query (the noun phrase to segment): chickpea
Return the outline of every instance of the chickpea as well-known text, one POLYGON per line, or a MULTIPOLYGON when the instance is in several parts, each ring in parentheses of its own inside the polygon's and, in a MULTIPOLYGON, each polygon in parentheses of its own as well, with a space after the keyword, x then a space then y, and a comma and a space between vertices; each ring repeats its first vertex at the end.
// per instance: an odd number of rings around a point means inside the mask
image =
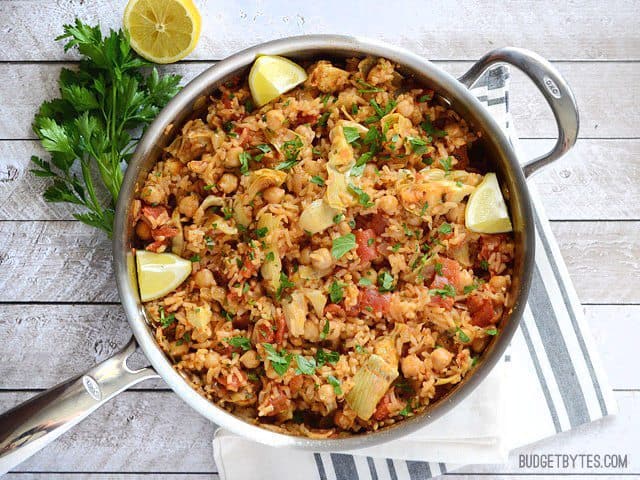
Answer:
POLYGON ((159 204, 163 202, 165 198, 164 193, 157 186, 148 184, 144 187, 142 191, 141 196, 144 201, 149 204, 159 204))
POLYGON ((433 368, 437 371, 441 371, 445 369, 450 363, 453 357, 453 354, 447 350, 443 348, 436 348, 430 355, 432 363, 433 368))
POLYGON ((182 163, 180 161, 176 160, 167 160, 165 164, 165 170, 171 175, 179 175, 181 171, 182 167, 182 163))
POLYGON ((330 251, 326 248, 320 248, 311 253, 310 256, 312 267, 317 271, 323 271, 327 270, 331 267, 333 262, 330 251))
POLYGON ((416 355, 412 354, 402 359, 401 367, 403 373, 405 377, 417 377, 420 372, 420 368, 422 363, 416 355))
POLYGON ((230 173, 223 174, 218 183, 218 185, 222 190, 223 192, 228 194, 233 192, 237 189, 238 185, 238 178, 234 175, 230 173))
POLYGON ((476 353, 481 353, 486 347, 490 339, 490 337, 487 336, 483 337, 477 337, 472 340, 471 345, 472 350, 476 353))
POLYGON ((231 147, 227 152, 226 156, 224 160, 224 166, 229 169, 236 168, 240 166, 239 156, 243 151, 242 147, 231 147))
POLYGON ((271 110, 266 113, 266 120, 267 126, 270 130, 275 131, 281 128, 284 122, 285 118, 283 112, 280 110, 271 110))
POLYGON ((194 279, 197 286, 201 288, 206 288, 212 286, 214 283, 214 278, 212 272, 208 269, 200 269, 195 275, 194 279))
POLYGON ((243 365, 245 367, 249 369, 257 368, 260 364, 260 360, 256 351, 254 350, 248 350, 240 357, 240 361, 243 365))
POLYGON ((273 186, 266 189, 263 193, 263 197, 265 201, 271 204, 277 204, 281 203, 285 195, 284 189, 277 187, 273 186))
POLYGON ((137 236, 142 240, 149 240, 152 238, 151 231, 149 225, 142 221, 139 221, 136 226, 136 227, 135 231, 137 236))
POLYGON ((179 201, 178 208, 180 213, 188 217, 193 217, 193 216, 198 208, 200 203, 200 201, 197 195, 191 195, 184 197, 179 201))
POLYGON ((309 248, 305 247, 300 251, 299 262, 304 265, 309 265, 311 262, 310 253, 311 253, 309 248))
POLYGON ((396 111, 400 114, 406 117, 410 117, 412 114, 414 110, 414 106, 411 100, 405 98, 405 99, 400 100, 397 105, 397 109, 396 111))
POLYGON ((390 215, 396 213, 398 208, 398 201, 396 197, 392 195, 386 195, 378 199, 377 203, 377 207, 384 211, 386 213, 390 215))

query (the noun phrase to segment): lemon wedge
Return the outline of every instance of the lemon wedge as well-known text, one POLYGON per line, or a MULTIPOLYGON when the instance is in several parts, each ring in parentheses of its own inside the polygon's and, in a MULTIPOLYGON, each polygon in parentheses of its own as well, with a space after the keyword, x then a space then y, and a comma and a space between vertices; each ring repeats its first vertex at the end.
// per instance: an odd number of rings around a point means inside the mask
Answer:
POLYGON ((307 75, 304 69, 299 65, 283 57, 270 55, 264 55, 258 57, 255 61, 249 73, 248 82, 254 101, 258 107, 265 105, 282 94, 296 87, 307 79, 307 75))
POLYGON ((124 12, 123 23, 129 34, 132 48, 140 55, 150 61, 161 64, 173 63, 183 58, 193 51, 198 41, 201 28, 201 15, 192 0, 129 0, 124 12))
POLYGON ((465 214, 465 220, 466 228, 472 231, 480 233, 500 233, 512 231, 512 225, 509 216, 507 207, 505 202, 495 173, 487 173, 482 181, 471 195, 467 204, 465 214))
POLYGON ((141 300, 144 302, 162 297, 174 290, 187 279, 192 270, 192 266, 191 262, 171 253, 155 253, 142 250, 136 252, 136 261, 138 278, 141 300))

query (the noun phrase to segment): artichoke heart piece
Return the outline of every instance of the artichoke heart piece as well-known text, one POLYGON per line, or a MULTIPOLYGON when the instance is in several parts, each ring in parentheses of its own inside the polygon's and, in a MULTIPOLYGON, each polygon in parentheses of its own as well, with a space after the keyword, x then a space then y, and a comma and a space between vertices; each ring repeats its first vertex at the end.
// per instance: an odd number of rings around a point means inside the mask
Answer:
POLYGON ((346 400, 348 404, 356 413, 358 417, 364 420, 370 419, 374 412, 378 403, 386 393, 392 383, 398 376, 398 369, 389 364, 380 356, 376 354, 371 354, 367 361, 357 372, 354 377, 354 387, 346 394, 346 400))
POLYGON ((206 304, 194 306, 187 305, 192 308, 185 308, 186 312, 186 319, 195 329, 204 330, 208 328, 212 317, 212 312, 210 306, 206 304))
POLYGON ((173 212, 171 218, 170 225, 176 228, 178 232, 171 240, 172 244, 171 249, 172 253, 177 255, 181 255, 183 251, 184 247, 184 237, 182 224, 180 218, 180 211, 176 208, 173 212))
POLYGON ((225 199, 214 195, 209 195, 203 200, 196 211, 193 216, 193 221, 197 224, 201 223, 204 219, 207 209, 214 206, 219 207, 225 207, 225 199))
POLYGON ((258 170, 252 171, 250 175, 248 185, 246 191, 246 202, 247 204, 253 200, 259 193, 271 187, 278 187, 282 185, 286 179, 287 172, 264 168, 258 170))
POLYGON ((282 269, 282 263, 278 249, 277 238, 277 233, 280 227, 280 219, 271 213, 267 212, 260 216, 258 223, 258 229, 266 228, 267 234, 265 238, 265 259, 261 266, 261 274, 266 283, 267 288, 271 294, 276 293, 280 285, 280 276, 282 269))
POLYGON ((336 209, 335 209, 326 203, 322 198, 314 201, 305 207, 300 217, 299 224, 302 229, 313 234, 321 232, 333 225, 334 223, 333 219, 340 212, 336 209))
POLYGON ((296 291, 291 294, 291 300, 283 302, 282 307, 286 322, 290 335, 297 337, 304 334, 304 325, 308 312, 308 308, 304 292, 296 291))

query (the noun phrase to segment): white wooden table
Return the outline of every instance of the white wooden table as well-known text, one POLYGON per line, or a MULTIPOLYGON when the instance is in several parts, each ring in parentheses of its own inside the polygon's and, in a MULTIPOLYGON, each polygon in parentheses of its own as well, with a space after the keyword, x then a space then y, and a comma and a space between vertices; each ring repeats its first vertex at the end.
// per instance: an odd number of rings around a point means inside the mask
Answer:
MULTIPOLYGON (((640 107, 640 24, 637 1, 583 2, 520 1, 504 8, 491 1, 447 2, 396 1, 390 10, 389 3, 357 0, 324 2, 200 0, 204 22, 200 44, 188 61, 167 68, 180 73, 188 80, 214 62, 242 48, 273 38, 306 33, 348 33, 380 38, 423 54, 456 75, 487 51, 501 45, 528 47, 553 61, 573 87, 580 106, 582 125, 580 138, 572 153, 531 180, 540 188, 549 217, 601 351, 621 411, 618 416, 522 449, 527 453, 628 453, 629 467, 623 471, 580 470, 584 473, 640 475, 640 370, 638 366, 638 330, 640 319, 640 107)), ((4 410, 109 356, 124 344, 131 334, 118 301, 110 261, 110 242, 102 234, 72 219, 69 206, 45 204, 41 196, 45 183, 28 172, 30 155, 42 153, 29 126, 39 103, 55 94, 59 69, 74 64, 74 54, 65 54, 53 38, 75 17, 107 27, 119 27, 125 1, 5 1, 0 2, 0 343, 0 410, 4 410)), ((105 478, 217 478, 210 445, 214 426, 190 409, 160 381, 147 382, 123 394, 7 476, 12 479, 105 478)), ((553 143, 555 124, 541 97, 523 76, 515 73, 512 98, 517 127, 528 153, 542 152, 553 143)), ((515 454, 507 465, 466 468, 460 477, 504 475, 555 475, 554 471, 521 469, 515 454)))

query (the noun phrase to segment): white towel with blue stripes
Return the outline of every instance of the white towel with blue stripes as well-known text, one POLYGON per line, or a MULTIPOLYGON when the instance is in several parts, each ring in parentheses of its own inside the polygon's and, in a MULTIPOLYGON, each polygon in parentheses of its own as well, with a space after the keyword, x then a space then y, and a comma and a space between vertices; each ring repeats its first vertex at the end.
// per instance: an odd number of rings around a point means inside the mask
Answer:
MULTIPOLYGON (((534 218, 536 229, 536 261, 528 304, 520 326, 502 360, 479 387, 455 408, 431 424, 408 436, 379 446, 346 453, 316 453, 271 447, 242 438, 220 429, 216 431, 213 442, 214 456, 221 480, 276 480, 299 479, 340 480, 422 480, 434 477, 468 464, 504 463, 511 450, 615 413, 616 405, 582 310, 535 187, 530 182, 529 187, 534 206, 534 218)), ((490 111, 517 145, 509 111, 509 69, 505 66, 496 66, 487 71, 471 91, 490 111)))

